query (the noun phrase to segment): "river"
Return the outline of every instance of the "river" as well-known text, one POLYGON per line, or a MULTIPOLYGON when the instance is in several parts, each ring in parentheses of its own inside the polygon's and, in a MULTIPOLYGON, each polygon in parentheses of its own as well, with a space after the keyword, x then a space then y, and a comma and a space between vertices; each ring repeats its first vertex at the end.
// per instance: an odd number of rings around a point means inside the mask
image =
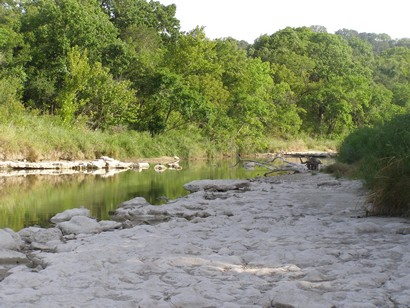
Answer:
POLYGON ((181 162, 183 169, 179 171, 170 170, 160 173, 155 172, 152 167, 141 172, 130 170, 116 174, 112 176, 82 174, 68 175, 44 175, 0 176, 0 228, 10 228, 16 231, 26 227, 35 225, 45 227, 50 225, 49 219, 56 214, 70 208, 85 207, 90 209, 92 216, 98 219, 110 219, 109 213, 117 208, 120 203, 136 197, 143 197, 152 204, 159 204, 163 203, 164 198, 173 199, 184 196, 188 193, 182 186, 186 183, 194 180, 205 179, 224 179, 235 178, 242 179, 262 175, 267 169, 247 170, 240 166, 231 167, 236 163, 232 160, 219 160, 214 162, 200 161, 181 162))

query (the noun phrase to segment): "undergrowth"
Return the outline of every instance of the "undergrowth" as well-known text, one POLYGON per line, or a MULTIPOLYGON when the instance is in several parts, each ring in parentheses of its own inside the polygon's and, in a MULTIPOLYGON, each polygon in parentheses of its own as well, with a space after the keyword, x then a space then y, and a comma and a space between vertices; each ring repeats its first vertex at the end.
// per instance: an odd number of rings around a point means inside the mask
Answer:
POLYGON ((357 165, 355 176, 364 180, 372 192, 370 196, 370 200, 373 204, 372 210, 374 214, 381 215, 410 216, 410 114, 406 114, 398 116, 386 123, 373 128, 366 128, 360 129, 348 136, 342 144, 339 153, 339 161, 344 163, 355 164, 357 165))

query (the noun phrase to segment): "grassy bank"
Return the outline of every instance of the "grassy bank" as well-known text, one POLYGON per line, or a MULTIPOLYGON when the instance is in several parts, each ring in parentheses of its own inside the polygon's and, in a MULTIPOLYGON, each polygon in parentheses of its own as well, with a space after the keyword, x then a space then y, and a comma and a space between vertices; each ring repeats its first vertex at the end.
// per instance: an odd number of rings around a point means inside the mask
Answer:
POLYGON ((6 120, 4 114, 0 119, 0 160, 25 159, 29 161, 50 160, 58 160, 91 159, 105 155, 121 159, 128 159, 146 157, 167 156, 180 155, 186 157, 201 155, 210 151, 210 144, 194 131, 189 134, 183 134, 179 132, 172 132, 153 138, 147 133, 139 133, 118 127, 110 131, 91 131, 81 124, 71 127, 65 126, 57 117, 22 113, 12 115, 6 120))
MULTIPOLYGON (((199 130, 193 127, 185 131, 170 131, 158 136, 152 137, 147 133, 131 131, 121 127, 116 127, 109 131, 93 131, 80 124, 70 127, 65 126, 58 117, 15 111, 3 110, 0 114, 0 160, 8 160, 25 159, 29 161, 52 160, 66 160, 93 159, 105 155, 124 160, 177 155, 186 159, 195 158, 220 157, 224 155, 235 155, 238 149, 234 141, 226 140, 221 143, 216 143, 202 136, 199 130)), ((335 149, 337 145, 336 141, 317 140, 304 136, 289 138, 282 138, 270 137, 258 142, 249 142, 245 154, 252 154, 258 152, 298 151, 309 150, 313 149, 323 151, 335 149)))
POLYGON ((342 144, 339 153, 339 161, 350 164, 355 166, 355 176, 364 180, 367 185, 373 192, 370 197, 370 201, 375 205, 372 209, 374 214, 389 215, 397 215, 410 216, 410 113, 396 117, 391 121, 373 128, 366 128, 360 129, 348 136, 342 144))

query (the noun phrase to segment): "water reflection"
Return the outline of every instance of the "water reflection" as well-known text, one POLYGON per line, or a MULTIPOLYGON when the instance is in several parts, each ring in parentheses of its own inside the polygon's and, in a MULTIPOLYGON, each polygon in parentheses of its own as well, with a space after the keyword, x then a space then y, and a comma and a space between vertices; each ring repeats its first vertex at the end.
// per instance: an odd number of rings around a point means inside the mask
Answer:
POLYGON ((144 197, 152 204, 160 204, 162 200, 158 199, 163 196, 169 199, 173 199, 183 196, 189 193, 183 188, 184 184, 193 180, 206 179, 247 178, 262 175, 266 169, 257 169, 250 171, 238 166, 231 168, 236 162, 225 160, 210 162, 201 161, 193 162, 180 162, 184 169, 180 171, 168 170, 162 173, 157 173, 151 169, 140 172, 130 170, 108 177, 101 175, 78 174, 64 175, 27 175, 0 177, 0 228, 11 228, 16 231, 28 226, 37 225, 44 227, 49 226, 49 219, 54 215, 67 209, 84 206, 90 210, 93 216, 99 219, 109 219, 109 212, 116 209, 120 203, 138 196, 144 197))

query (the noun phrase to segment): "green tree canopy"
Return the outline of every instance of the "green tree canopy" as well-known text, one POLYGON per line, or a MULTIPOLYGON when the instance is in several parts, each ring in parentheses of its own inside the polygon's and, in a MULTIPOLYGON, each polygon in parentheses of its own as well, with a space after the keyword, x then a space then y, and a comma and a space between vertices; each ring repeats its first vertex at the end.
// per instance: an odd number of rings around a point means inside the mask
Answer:
POLYGON ((50 111, 55 110, 55 98, 67 73, 67 55, 71 48, 78 45, 83 50, 88 49, 88 57, 91 62, 97 61, 101 62, 103 53, 109 46, 116 43, 118 32, 114 25, 110 22, 108 16, 103 12, 95 1, 88 0, 80 2, 73 0, 56 1, 52 0, 37 0, 22 3, 24 12, 21 18, 21 31, 28 47, 27 51, 30 59, 27 64, 28 83, 25 93, 25 101, 45 110, 50 111))
MULTIPOLYGON (((293 108, 294 112, 298 112, 299 116, 303 121, 302 126, 305 131, 317 135, 324 135, 328 136, 344 134, 351 128, 364 122, 364 110, 369 103, 370 97, 370 75, 360 58, 355 57, 351 48, 345 39, 339 36, 321 31, 314 32, 307 28, 287 28, 269 36, 263 36, 256 41, 251 52, 254 57, 256 56, 270 62, 273 68, 272 73, 280 95, 275 96, 293 108)), ((292 116, 294 120, 297 124, 296 117, 292 116)))

